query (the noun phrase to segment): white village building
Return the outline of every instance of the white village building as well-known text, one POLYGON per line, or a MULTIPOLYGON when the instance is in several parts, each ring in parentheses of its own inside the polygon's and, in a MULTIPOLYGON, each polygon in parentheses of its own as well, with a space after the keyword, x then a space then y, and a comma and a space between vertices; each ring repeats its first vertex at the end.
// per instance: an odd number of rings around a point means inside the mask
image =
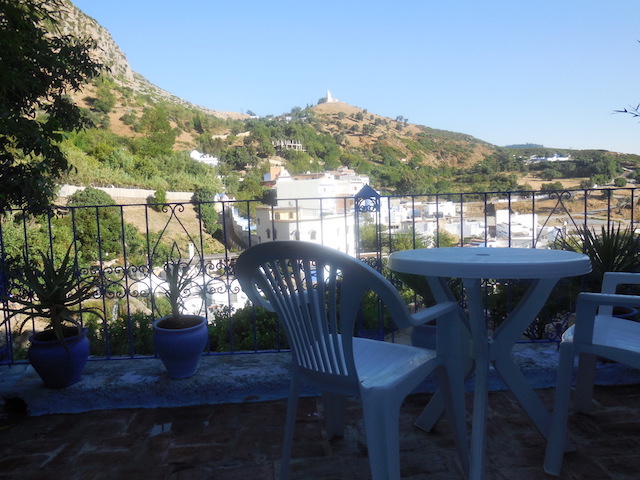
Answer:
POLYGON ((220 160, 216 157, 204 154, 195 149, 190 152, 190 157, 195 160, 206 164, 210 166, 217 166, 220 160))
POLYGON ((276 181, 277 204, 273 207, 258 207, 256 213, 256 228, 255 235, 257 243, 261 243, 274 240, 303 240, 322 244, 349 254, 355 254, 355 240, 354 197, 369 181, 369 176, 356 174, 353 170, 342 168, 335 171, 300 175, 287 175, 285 171, 276 181))

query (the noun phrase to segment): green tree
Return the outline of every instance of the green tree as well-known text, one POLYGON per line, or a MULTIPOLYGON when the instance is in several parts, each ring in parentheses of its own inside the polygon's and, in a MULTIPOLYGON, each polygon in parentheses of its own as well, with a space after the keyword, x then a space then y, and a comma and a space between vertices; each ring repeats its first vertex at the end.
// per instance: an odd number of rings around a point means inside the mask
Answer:
POLYGON ((379 234, 377 225, 374 223, 369 223, 360 227, 359 236, 359 245, 360 251, 365 252, 375 252, 381 247, 378 245, 379 241, 379 234))
POLYGON ((374 134, 376 129, 374 124, 365 124, 364 126, 363 124, 362 130, 363 134, 368 135, 372 135, 374 134))
POLYGON ((116 98, 112 90, 114 85, 110 82, 102 81, 96 91, 96 97, 93 103, 93 108, 107 115, 114 107, 116 102, 116 98))
POLYGON ((594 185, 594 183, 592 179, 588 179, 586 180, 582 180, 579 185, 579 188, 582 189, 589 189, 593 187, 594 185))
POLYGON ((557 169, 553 168, 548 168, 542 173, 541 177, 545 180, 546 180, 550 181, 561 177, 561 174, 557 169))
POLYGON ((73 230, 79 243, 79 249, 86 261, 92 261, 100 259, 100 252, 103 260, 111 259, 122 251, 122 222, 118 207, 107 205, 114 205, 115 203, 111 196, 100 190, 88 187, 75 193, 69 197, 68 206, 73 207, 94 207, 72 209, 73 230))
POLYGON ((145 134, 145 137, 139 139, 137 143, 137 151, 140 155, 147 156, 156 156, 171 153, 178 132, 171 125, 166 107, 163 105, 157 105, 152 108, 146 108, 143 113, 140 119, 138 129, 145 134))
POLYGON ((54 195, 57 179, 70 170, 69 162, 58 144, 67 132, 87 126, 87 122, 81 111, 66 94, 79 90, 84 81, 98 75, 103 66, 91 58, 90 52, 95 46, 95 41, 61 34, 58 25, 67 4, 61 0, 0 0, 0 130, 0 213, 13 205, 28 208, 39 208, 49 204, 54 195))
POLYGON ((541 191, 554 191, 561 190, 565 189, 561 182, 557 181, 558 182, 548 183, 543 183, 540 188, 541 191))
POLYGON ((453 234, 443 228, 438 231, 439 232, 434 235, 432 241, 434 247, 442 248, 443 247, 450 247, 457 246, 459 242, 453 234))
POLYGON ((260 199, 264 194, 265 189, 262 185, 262 173, 258 170, 251 170, 245 175, 243 180, 239 187, 239 191, 237 197, 242 200, 260 199))
POLYGON ((218 218, 218 214, 215 209, 213 203, 216 192, 212 189, 208 187, 197 187, 194 191, 191 201, 194 205, 197 213, 202 222, 204 228, 212 237, 220 227, 217 223, 218 218))
POLYGON ((627 184, 627 180, 623 177, 616 177, 614 181, 614 185, 617 187, 625 187, 627 184))
POLYGON ((166 191, 162 189, 157 189, 154 194, 147 197, 147 202, 153 210, 158 212, 162 211, 164 204, 166 204, 166 191))

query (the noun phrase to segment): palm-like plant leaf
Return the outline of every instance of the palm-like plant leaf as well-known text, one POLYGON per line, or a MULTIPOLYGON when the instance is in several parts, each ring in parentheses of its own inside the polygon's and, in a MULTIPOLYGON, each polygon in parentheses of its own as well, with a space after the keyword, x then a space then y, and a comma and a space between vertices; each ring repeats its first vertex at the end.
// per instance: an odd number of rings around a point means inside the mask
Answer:
POLYGON ((593 291, 600 291, 602 279, 605 272, 635 272, 640 271, 640 237, 629 227, 622 228, 621 225, 611 226, 602 225, 598 234, 594 228, 582 227, 578 229, 577 235, 564 238, 562 242, 562 248, 583 253, 590 257, 592 268, 589 288, 593 291))

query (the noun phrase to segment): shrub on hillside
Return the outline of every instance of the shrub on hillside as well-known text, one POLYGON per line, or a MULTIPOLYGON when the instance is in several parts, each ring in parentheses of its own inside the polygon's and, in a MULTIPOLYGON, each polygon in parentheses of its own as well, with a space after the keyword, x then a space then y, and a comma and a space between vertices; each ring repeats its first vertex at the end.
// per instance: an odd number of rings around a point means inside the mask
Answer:
POLYGON ((158 212, 162 211, 162 210, 166 203, 166 192, 162 189, 157 189, 154 194, 147 197, 147 204, 149 204, 151 209, 158 212))

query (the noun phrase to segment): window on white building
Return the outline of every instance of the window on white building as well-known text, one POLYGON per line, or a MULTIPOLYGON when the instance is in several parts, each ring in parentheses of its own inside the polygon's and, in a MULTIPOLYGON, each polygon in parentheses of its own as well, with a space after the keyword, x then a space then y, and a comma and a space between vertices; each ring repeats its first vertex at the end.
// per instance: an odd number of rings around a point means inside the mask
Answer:
POLYGON ((315 230, 311 230, 309 234, 310 240, 316 240, 317 238, 317 232, 315 230))
POLYGON ((270 239, 271 237, 271 231, 268 227, 266 231, 267 239, 270 239))

